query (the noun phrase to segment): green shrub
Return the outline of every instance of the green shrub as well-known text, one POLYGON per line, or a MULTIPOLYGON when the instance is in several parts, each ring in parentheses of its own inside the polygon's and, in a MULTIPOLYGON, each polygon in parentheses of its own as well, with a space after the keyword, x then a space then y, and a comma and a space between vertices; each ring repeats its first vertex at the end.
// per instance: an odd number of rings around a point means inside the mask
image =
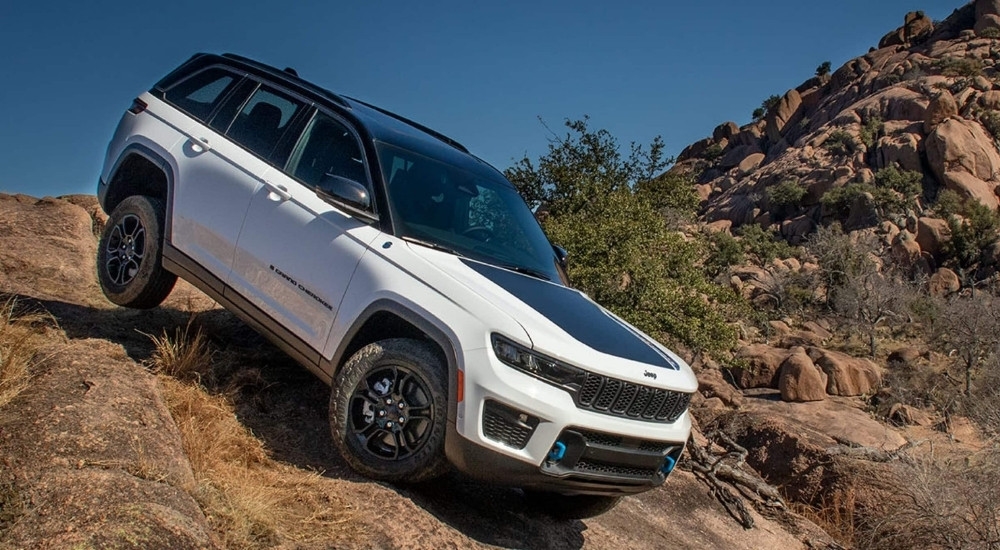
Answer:
POLYGON ((790 212, 794 212, 800 205, 801 201, 808 191, 804 188, 797 179, 787 179, 767 189, 767 193, 771 207, 772 213, 782 218, 786 217, 790 212))
POLYGON ((1000 236, 1000 216, 995 211, 976 200, 965 200, 962 209, 964 217, 960 218, 955 215, 949 216, 948 223, 951 233, 951 238, 945 243, 943 251, 947 258, 947 263, 964 270, 970 270, 978 265, 983 250, 997 241, 1000 236))
POLYGON ((741 227, 736 231, 742 242, 744 249, 757 265, 762 266, 766 265, 776 258, 790 258, 798 256, 798 252, 778 235, 756 224, 748 224, 741 227))
POLYGON ((717 143, 713 143, 704 151, 703 156, 707 161, 713 162, 718 159, 723 155, 723 149, 721 145, 717 143))
POLYGON ((825 61, 820 65, 818 66, 815 72, 815 76, 822 77, 828 75, 831 71, 832 66, 830 61, 825 61))
POLYGON ((709 233, 706 237, 707 256, 705 262, 705 269, 709 276, 715 277, 722 273, 731 266, 743 263, 745 259, 745 253, 743 244, 728 232, 720 231, 719 232, 709 233))
POLYGON ((870 116, 860 130, 860 139, 866 146, 868 150, 872 150, 876 142, 884 134, 884 122, 881 117, 876 115, 877 116, 870 116))
POLYGON ((1000 112, 993 110, 986 110, 979 113, 978 119, 984 127, 991 135, 995 142, 1000 142, 1000 112))
POLYGON ((695 191, 695 180, 690 174, 685 174, 673 171, 669 171, 654 178, 640 181, 635 186, 636 193, 649 202, 658 210, 667 209, 679 214, 683 218, 689 218, 693 217, 699 205, 700 200, 695 191))
POLYGON ((895 165, 891 165, 875 173, 874 183, 876 187, 881 188, 890 189, 899 193, 903 196, 904 201, 911 199, 921 194, 923 173, 915 171, 900 170, 895 165))
POLYGON ((947 57, 940 60, 936 63, 936 67, 940 73, 945 76, 971 78, 982 75, 984 66, 982 60, 975 58, 963 58, 947 57))
POLYGON ((938 195, 936 201, 933 206, 934 211, 939 217, 946 218, 961 212, 963 200, 957 192, 951 189, 943 189, 938 195))
POLYGON ((846 156, 853 153, 857 148, 857 144, 853 136, 845 130, 836 130, 831 133, 822 146, 834 156, 846 156))
POLYGON ((768 112, 776 108, 781 100, 781 96, 773 94, 761 102, 761 106, 753 111, 753 120, 757 121, 762 119, 766 116, 768 112))
POLYGON ((979 32, 979 36, 983 38, 1000 39, 1000 29, 994 28, 986 28, 979 32))

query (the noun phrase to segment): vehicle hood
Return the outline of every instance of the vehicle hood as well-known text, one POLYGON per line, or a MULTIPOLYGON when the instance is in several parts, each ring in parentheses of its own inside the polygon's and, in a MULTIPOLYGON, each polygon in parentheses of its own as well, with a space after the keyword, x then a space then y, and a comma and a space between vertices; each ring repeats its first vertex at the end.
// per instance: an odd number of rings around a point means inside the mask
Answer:
POLYGON ((530 345, 535 351, 588 370, 648 385, 669 387, 679 391, 696 392, 697 382, 687 364, 675 354, 623 320, 609 312, 580 291, 547 281, 470 259, 460 257, 410 244, 411 249, 473 293, 489 302, 500 312, 511 317, 521 325, 530 339, 530 345))

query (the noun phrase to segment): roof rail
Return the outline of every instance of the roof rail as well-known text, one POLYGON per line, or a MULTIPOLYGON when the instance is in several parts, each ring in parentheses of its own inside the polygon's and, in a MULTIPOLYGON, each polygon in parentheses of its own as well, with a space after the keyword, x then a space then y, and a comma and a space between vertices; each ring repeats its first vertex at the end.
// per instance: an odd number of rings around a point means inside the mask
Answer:
POLYGON ((385 109, 357 99, 349 96, 343 96, 348 99, 375 110, 381 113, 413 127, 467 154, 471 154, 467 148, 459 142, 443 134, 412 120, 385 109))
POLYGON ((229 53, 223 53, 222 57, 240 62, 266 72, 275 77, 290 81, 316 94, 321 95, 343 107, 350 109, 350 104, 339 95, 300 77, 294 70, 282 70, 267 64, 237 54, 229 53))

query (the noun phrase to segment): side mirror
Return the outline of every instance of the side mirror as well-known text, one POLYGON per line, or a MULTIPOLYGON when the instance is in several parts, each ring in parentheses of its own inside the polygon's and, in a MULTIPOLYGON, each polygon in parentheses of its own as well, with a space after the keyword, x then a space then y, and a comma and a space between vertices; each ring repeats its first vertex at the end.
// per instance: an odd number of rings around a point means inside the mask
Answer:
POLYGON ((555 253, 559 265, 563 270, 567 270, 568 260, 568 254, 567 250, 560 246, 552 243, 552 248, 555 253))
POLYGON ((328 174, 324 176, 317 187, 317 191, 346 202, 359 208, 367 210, 371 208, 371 199, 367 189, 364 185, 359 182, 340 176, 328 174))

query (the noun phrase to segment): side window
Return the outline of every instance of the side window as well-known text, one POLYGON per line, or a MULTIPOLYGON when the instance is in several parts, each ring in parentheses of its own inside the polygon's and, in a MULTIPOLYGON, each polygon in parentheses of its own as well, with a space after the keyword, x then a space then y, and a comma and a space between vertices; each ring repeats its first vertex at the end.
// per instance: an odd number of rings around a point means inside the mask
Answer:
POLYGON ((204 121, 211 113, 217 104, 224 98, 226 94, 239 80, 238 76, 222 68, 211 68, 200 72, 180 82, 165 92, 164 96, 166 100, 192 116, 204 121))
POLYGON ((247 102, 229 128, 227 135, 250 150, 267 159, 290 122, 300 109, 304 108, 304 103, 262 85, 247 102))
POLYGON ((368 188, 365 166, 360 146, 357 138, 345 125, 328 115, 318 112, 306 129, 290 159, 287 168, 289 174, 311 187, 330 193, 331 177, 337 176, 358 182, 368 188))

